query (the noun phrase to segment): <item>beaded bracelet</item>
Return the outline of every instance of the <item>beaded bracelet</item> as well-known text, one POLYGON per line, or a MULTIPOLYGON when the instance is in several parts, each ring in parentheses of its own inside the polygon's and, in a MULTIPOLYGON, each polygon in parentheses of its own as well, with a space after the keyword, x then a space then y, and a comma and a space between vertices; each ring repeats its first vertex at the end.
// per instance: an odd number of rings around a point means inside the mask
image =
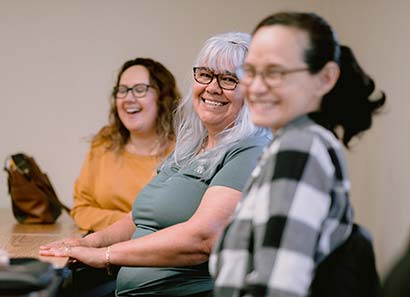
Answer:
POLYGON ((109 245, 106 249, 105 256, 105 260, 106 260, 105 264, 106 270, 108 275, 110 276, 112 275, 110 259, 111 254, 110 247, 109 245))

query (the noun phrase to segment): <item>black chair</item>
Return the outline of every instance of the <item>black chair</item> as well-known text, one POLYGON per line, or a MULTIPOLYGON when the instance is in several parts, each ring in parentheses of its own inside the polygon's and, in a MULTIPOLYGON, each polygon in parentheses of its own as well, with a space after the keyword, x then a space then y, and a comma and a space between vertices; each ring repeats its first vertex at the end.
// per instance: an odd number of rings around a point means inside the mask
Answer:
POLYGON ((311 286, 311 297, 376 297, 380 296, 381 286, 375 263, 375 257, 371 239, 369 233, 361 226, 354 224, 352 232, 346 241, 321 262, 316 270, 314 279, 311 286))
POLYGON ((382 297, 406 297, 410 296, 410 247, 397 261, 387 275, 384 281, 382 288, 382 297))
POLYGON ((112 275, 108 275, 106 269, 93 268, 81 262, 71 259, 67 265, 70 272, 68 277, 64 281, 60 290, 60 297, 92 297, 96 296, 101 297, 115 297, 116 277, 120 267, 114 266, 112 268, 112 275))

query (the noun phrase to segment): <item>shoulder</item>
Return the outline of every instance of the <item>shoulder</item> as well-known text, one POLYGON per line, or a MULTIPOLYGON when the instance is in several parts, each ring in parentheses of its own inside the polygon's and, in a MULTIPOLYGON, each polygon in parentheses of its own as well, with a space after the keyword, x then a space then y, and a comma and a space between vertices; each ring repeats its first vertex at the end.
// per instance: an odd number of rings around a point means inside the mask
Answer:
POLYGON ((231 156, 239 153, 245 151, 251 150, 258 151, 262 152, 263 148, 267 146, 271 140, 269 137, 265 136, 251 136, 243 139, 238 142, 231 147, 231 148, 227 150, 226 155, 227 156, 231 156))
POLYGON ((225 167, 229 162, 233 166, 244 166, 244 168, 249 166, 252 170, 256 165, 258 160, 262 154, 264 150, 269 144, 271 140, 268 136, 252 136, 243 139, 235 144, 227 150, 222 159, 218 162, 220 166, 225 167))
POLYGON ((105 143, 102 143, 98 144, 91 144, 89 148, 88 155, 88 159, 91 161, 95 161, 103 159, 108 157, 111 158, 115 157, 115 154, 113 150, 108 148, 108 145, 105 143))
POLYGON ((269 148, 269 155, 276 155, 277 158, 286 159, 287 166, 289 162, 301 160, 315 160, 309 165, 317 164, 326 171, 329 175, 333 175, 336 171, 337 176, 342 177, 347 177, 347 166, 342 145, 330 131, 310 120, 307 120, 301 124, 290 126, 281 131, 269 148))

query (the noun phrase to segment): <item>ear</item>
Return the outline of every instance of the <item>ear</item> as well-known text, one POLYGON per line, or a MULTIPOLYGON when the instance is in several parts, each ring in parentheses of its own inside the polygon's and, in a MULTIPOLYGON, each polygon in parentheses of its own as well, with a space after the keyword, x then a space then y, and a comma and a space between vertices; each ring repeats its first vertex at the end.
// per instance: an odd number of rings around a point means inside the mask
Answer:
POLYGON ((319 96, 322 97, 330 91, 335 85, 338 79, 340 74, 340 69, 336 62, 330 61, 332 62, 327 62, 325 66, 322 68, 318 74, 319 78, 318 86, 317 91, 319 96))

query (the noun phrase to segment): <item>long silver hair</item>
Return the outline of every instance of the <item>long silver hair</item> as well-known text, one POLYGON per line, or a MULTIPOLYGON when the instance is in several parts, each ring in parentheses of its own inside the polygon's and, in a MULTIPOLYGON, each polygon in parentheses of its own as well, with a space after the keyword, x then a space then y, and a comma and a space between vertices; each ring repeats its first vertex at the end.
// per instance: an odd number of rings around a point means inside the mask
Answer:
MULTIPOLYGON (((217 143, 213 148, 208 150, 201 154, 198 154, 206 140, 208 135, 207 130, 194 110, 192 102, 192 85, 188 93, 180 102, 176 111, 175 119, 176 145, 173 155, 164 162, 163 166, 168 166, 175 164, 180 167, 188 166, 195 161, 205 165, 203 173, 204 177, 212 168, 212 164, 224 156, 227 150, 244 138, 252 136, 261 135, 270 136, 270 132, 266 129, 255 126, 252 122, 249 108, 245 100, 241 110, 232 126, 225 129, 219 133, 217 143)), ((231 32, 214 36, 208 39, 204 44, 198 55, 194 66, 205 66, 219 72, 223 72, 227 70, 234 72, 242 65, 250 44, 251 37, 248 33, 235 32, 231 32)))

